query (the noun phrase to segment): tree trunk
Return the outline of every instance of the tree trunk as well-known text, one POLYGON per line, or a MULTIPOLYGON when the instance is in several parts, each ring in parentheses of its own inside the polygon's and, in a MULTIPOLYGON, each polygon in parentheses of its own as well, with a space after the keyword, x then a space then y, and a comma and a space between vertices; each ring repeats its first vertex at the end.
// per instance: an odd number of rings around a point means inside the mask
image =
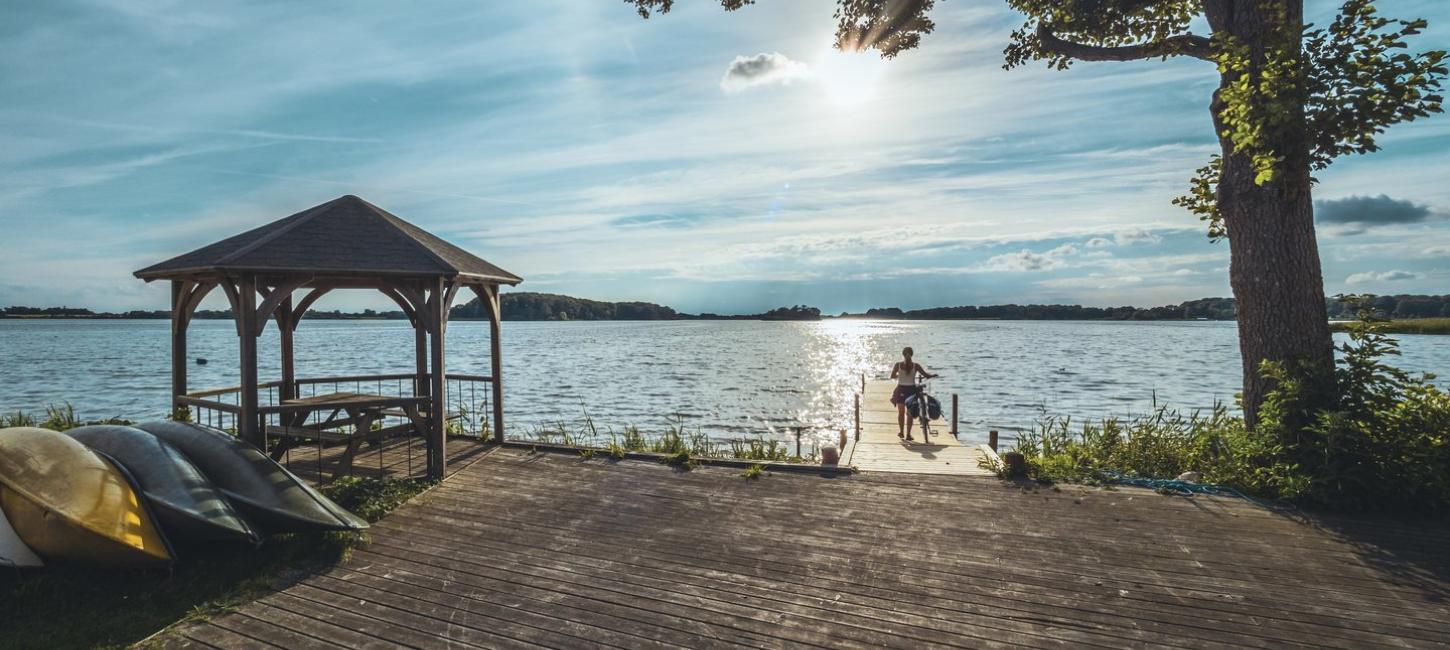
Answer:
MULTIPOLYGON (((1275 179, 1262 185, 1255 183, 1255 172, 1249 155, 1234 153, 1234 144, 1221 135, 1223 166, 1217 193, 1218 205, 1227 230, 1231 253, 1230 280, 1237 307, 1237 319, 1244 376, 1243 405, 1247 426, 1257 425, 1260 406, 1273 385, 1259 371, 1264 361, 1284 362, 1291 370, 1307 372, 1320 389, 1327 385, 1333 368, 1333 341, 1328 327, 1326 304, 1313 215, 1307 132, 1303 116, 1273 133, 1273 149, 1284 157, 1275 179)), ((1212 0, 1204 5, 1215 34, 1230 34, 1248 46, 1256 60, 1262 63, 1264 52, 1286 28, 1296 44, 1302 19, 1302 0, 1275 2, 1239 2, 1212 0)), ((1216 95, 1212 113, 1218 133, 1223 134, 1226 127, 1220 118, 1221 102, 1216 95)), ((1235 80, 1232 74, 1223 75, 1221 89, 1235 80)), ((1327 399, 1328 392, 1309 394, 1311 400, 1327 399)))
POLYGON ((1259 372, 1263 361, 1282 361, 1326 379, 1333 366, 1332 340, 1328 325, 1322 276, 1309 191, 1292 189, 1285 180, 1256 186, 1250 162, 1242 155, 1226 155, 1219 190, 1219 204, 1228 230, 1231 256, 1230 280, 1237 307, 1237 322, 1244 377, 1243 404, 1247 425, 1256 426, 1260 404, 1272 386, 1259 372))

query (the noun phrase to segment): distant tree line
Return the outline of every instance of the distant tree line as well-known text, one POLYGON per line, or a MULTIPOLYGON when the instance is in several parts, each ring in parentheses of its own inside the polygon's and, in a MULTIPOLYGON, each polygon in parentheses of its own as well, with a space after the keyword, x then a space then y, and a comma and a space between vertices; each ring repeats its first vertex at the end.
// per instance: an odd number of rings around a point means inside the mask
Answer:
MULTIPOLYGON (((877 308, 861 313, 842 313, 837 317, 927 320, 985 319, 1018 320, 1234 320, 1236 304, 1232 298, 1203 298, 1174 305, 1146 308, 1132 307, 1087 307, 1075 305, 1005 305, 940 307, 923 309, 877 308)), ((819 320, 823 316, 818 308, 801 305, 781 307, 759 314, 732 315, 680 313, 669 307, 645 302, 608 302, 535 292, 513 292, 500 295, 505 321, 694 320, 819 320)), ((1370 297, 1370 304, 1381 316, 1397 319, 1450 317, 1450 295, 1398 295, 1370 297)), ((0 309, 0 318, 168 319, 167 310, 136 310, 124 312, 98 312, 83 308, 14 306, 0 309)), ((382 319, 399 320, 406 318, 400 310, 382 311, 367 309, 357 312, 309 310, 305 318, 325 320, 382 319)), ((451 309, 450 319, 486 319, 481 303, 475 299, 451 309)), ((1355 318, 1354 304, 1330 297, 1326 317, 1335 320, 1355 318)), ((197 310, 195 319, 232 319, 232 310, 197 310)))

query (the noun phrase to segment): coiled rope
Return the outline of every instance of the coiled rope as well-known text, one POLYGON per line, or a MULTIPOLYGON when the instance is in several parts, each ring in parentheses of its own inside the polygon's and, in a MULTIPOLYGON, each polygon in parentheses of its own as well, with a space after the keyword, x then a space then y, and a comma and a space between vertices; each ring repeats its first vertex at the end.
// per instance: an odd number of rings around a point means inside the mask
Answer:
POLYGON ((1100 472, 1102 479, 1107 483, 1148 488, 1160 493, 1190 497, 1199 494, 1218 496, 1230 496, 1240 498, 1265 508, 1280 510, 1294 509, 1293 504, 1279 500, 1268 502, 1253 498, 1233 487, 1174 479, 1163 479, 1139 477, 1105 470, 1100 472))

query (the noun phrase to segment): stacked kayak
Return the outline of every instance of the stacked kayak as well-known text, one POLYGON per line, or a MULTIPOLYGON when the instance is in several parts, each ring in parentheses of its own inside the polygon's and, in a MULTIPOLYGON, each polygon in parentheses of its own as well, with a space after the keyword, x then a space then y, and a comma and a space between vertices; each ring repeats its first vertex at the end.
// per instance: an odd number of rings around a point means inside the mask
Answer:
POLYGON ((186 423, 159 421, 133 427, 113 425, 84 426, 65 433, 31 427, 0 428, 0 567, 38 567, 55 560, 119 566, 143 566, 169 563, 175 555, 169 540, 260 542, 262 534, 366 529, 367 522, 339 506, 255 448, 222 431, 186 423))
POLYGON ((158 421, 136 425, 141 429, 178 448, 204 473, 245 517, 268 533, 303 532, 334 530, 360 530, 368 528, 367 522, 337 505, 254 447, 222 431, 198 425, 172 421, 158 421))
POLYGON ((66 435, 40 428, 11 428, 0 431, 0 508, 19 539, 38 555, 49 560, 65 560, 127 566, 168 563, 172 558, 171 548, 125 470, 66 435))
POLYGON ((93 425, 70 430, 65 433, 94 450, 105 454, 127 468, 152 506, 163 529, 173 538, 199 541, 230 540, 260 541, 260 537, 245 520, 241 518, 207 477, 178 449, 143 430, 127 426, 93 425))

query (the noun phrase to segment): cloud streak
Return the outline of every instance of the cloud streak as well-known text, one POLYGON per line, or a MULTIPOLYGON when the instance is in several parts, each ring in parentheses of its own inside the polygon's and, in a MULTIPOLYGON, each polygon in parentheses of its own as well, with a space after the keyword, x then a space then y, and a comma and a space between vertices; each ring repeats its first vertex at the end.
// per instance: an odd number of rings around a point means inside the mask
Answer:
POLYGON ((762 53, 751 56, 738 56, 731 62, 719 83, 722 90, 728 93, 737 92, 758 86, 774 84, 788 85, 793 81, 809 78, 810 72, 806 64, 792 59, 778 52, 762 53))

